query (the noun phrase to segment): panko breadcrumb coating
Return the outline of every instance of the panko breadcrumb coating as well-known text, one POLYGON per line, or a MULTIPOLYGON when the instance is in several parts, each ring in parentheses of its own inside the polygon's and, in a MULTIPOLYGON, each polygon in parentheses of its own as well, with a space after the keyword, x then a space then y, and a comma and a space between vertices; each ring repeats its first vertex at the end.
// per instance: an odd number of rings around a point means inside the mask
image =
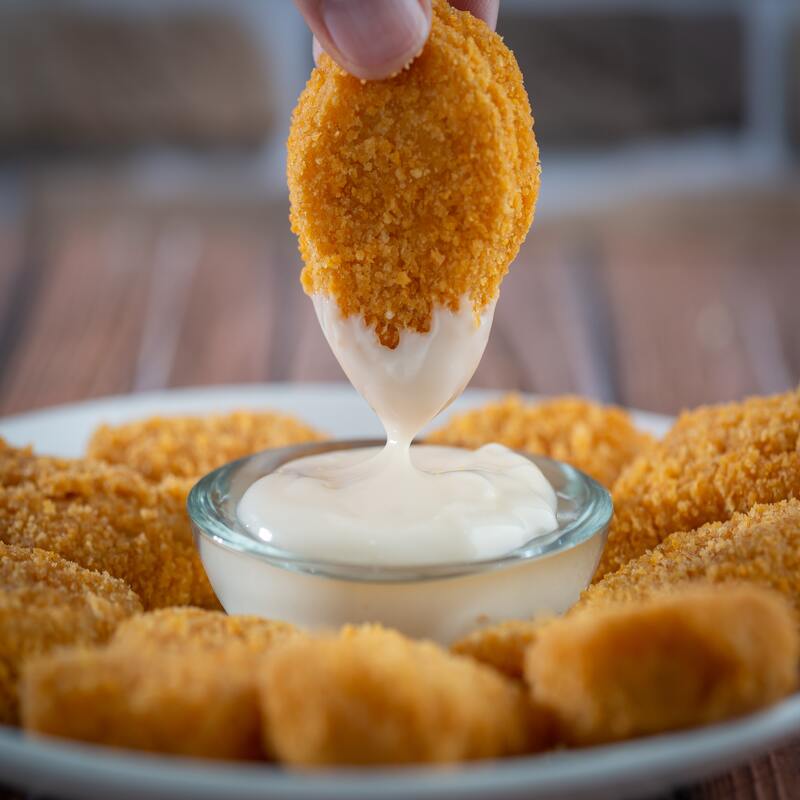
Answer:
POLYGON ((259 709, 254 674, 258 670, 252 654, 239 649, 227 650, 175 651, 119 645, 91 650, 74 649, 27 662, 20 688, 22 719, 26 731, 101 744, 177 755, 224 759, 249 759, 261 757, 259 709))
POLYGON ((781 593, 793 607, 800 622, 800 500, 790 500, 774 504, 754 506, 748 514, 735 514, 728 522, 710 523, 696 530, 671 534, 657 547, 606 576, 586 590, 573 610, 607 604, 616 601, 642 601, 664 589, 689 581, 702 580, 712 583, 748 582, 771 588, 781 593))
POLYGON ((426 438, 429 443, 475 448, 494 442, 516 449, 564 461, 585 472, 609 489, 626 465, 653 443, 653 437, 635 428, 627 412, 617 407, 605 407, 578 397, 568 396, 557 397, 540 403, 525 405, 518 395, 510 395, 497 402, 456 415, 441 428, 426 438))
POLYGON ((558 736, 569 745, 589 745, 701 725, 741 715, 777 701, 795 688, 800 650, 797 628, 789 607, 781 596, 760 587, 746 586, 694 587, 675 594, 656 597, 640 604, 621 604, 582 611, 545 625, 527 654, 525 673, 535 700, 555 713, 558 736))
POLYGON ((74 644, 91 644, 105 641, 124 618, 141 610, 141 602, 125 583, 106 574, 84 569, 76 564, 44 550, 10 546, 0 543, 0 723, 15 723, 17 719, 17 683, 22 665, 29 658, 47 653, 58 646, 74 644))
POLYGON ((466 656, 492 667, 511 678, 521 679, 524 671, 525 654, 529 646, 535 641, 536 635, 542 624, 546 624, 546 620, 509 620, 497 624, 478 629, 451 645, 451 651, 457 654, 466 656))
POLYGON ((462 297, 468 297, 477 315, 496 299, 500 283, 532 223, 540 171, 530 107, 516 60, 498 36, 471 14, 453 9, 445 0, 434 0, 431 34, 421 54, 401 73, 383 81, 363 81, 347 74, 323 53, 294 111, 288 143, 287 173, 291 204, 291 221, 305 264, 301 279, 307 294, 321 293, 334 297, 343 316, 360 315, 385 347, 396 348, 401 329, 428 332, 436 305, 457 311, 462 297))
POLYGON ((88 460, 73 460, 36 456, 28 449, 14 449, 0 439, 0 541, 9 544, 50 550, 86 568, 106 572, 127 582, 148 609, 171 605, 191 604, 214 608, 219 607, 194 546, 185 504, 185 488, 170 479, 157 487, 149 483, 135 470, 88 460))
POLYGON ((704 407, 682 414, 666 437, 627 467, 613 488, 614 513, 607 543, 595 576, 597 580, 654 547, 671 533, 692 530, 710 522, 728 520, 736 512, 745 512, 758 503, 772 503, 800 496, 800 393, 799 389, 780 395, 750 398, 741 403, 704 407))
POLYGON ((290 415, 269 411, 258 412, 238 411, 232 413, 199 417, 157 417, 115 426, 103 425, 96 429, 88 446, 87 454, 90 458, 134 468, 151 481, 158 482, 169 476, 197 479, 225 463, 265 449, 323 439, 319 432, 290 415))
POLYGON ((257 653, 262 653, 279 641, 296 634, 297 630, 291 624, 245 615, 228 615, 222 612, 188 607, 164 609, 131 617, 118 627, 112 639, 112 645, 124 645, 130 647, 157 647, 160 651, 190 648, 207 651, 239 646, 257 653))
POLYGON ((261 679, 267 748, 290 765, 389 764, 424 762, 450 762, 515 754, 543 748, 549 729, 549 718, 534 711, 521 687, 495 671, 466 658, 452 655, 430 642, 410 640, 393 631, 374 626, 347 627, 337 636, 298 638, 276 646, 266 657, 261 679))

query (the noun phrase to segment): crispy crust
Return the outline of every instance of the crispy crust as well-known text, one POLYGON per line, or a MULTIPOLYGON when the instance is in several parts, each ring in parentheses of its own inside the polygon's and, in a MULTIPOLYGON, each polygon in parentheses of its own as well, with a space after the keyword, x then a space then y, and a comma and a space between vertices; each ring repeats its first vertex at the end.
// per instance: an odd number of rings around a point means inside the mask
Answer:
POLYGON ((610 528, 608 542, 595 576, 597 580, 654 547, 671 533, 695 529, 709 522, 728 520, 736 512, 745 512, 758 503, 772 503, 800 496, 800 389, 780 395, 751 398, 741 403, 700 408, 683 414, 663 441, 640 456, 623 472, 613 490, 615 513, 610 528))
POLYGON ((14 449, 0 439, 0 541, 14 545, 48 549, 86 568, 106 572, 127 582, 138 595, 147 610, 168 605, 192 604, 214 608, 219 606, 195 550, 185 506, 186 484, 171 479, 158 486, 147 483, 136 470, 87 460, 73 460, 36 456, 26 449, 14 449))
POLYGON ((527 655, 525 674, 535 700, 554 713, 560 738, 570 745, 587 745, 701 725, 743 714, 777 701, 796 687, 799 648, 797 629, 791 611, 781 596, 756 586, 700 587, 653 598, 641 604, 621 604, 589 609, 544 626, 527 655))
POLYGON ((546 716, 533 712, 520 686, 492 670, 465 658, 452 655, 432 643, 408 640, 396 633, 376 626, 343 629, 338 637, 332 636, 292 640, 277 646, 266 658, 262 678, 262 703, 269 739, 267 745, 281 760, 293 765, 375 764, 426 762, 450 762, 515 754, 544 747, 548 730, 546 716))
POLYGON ((22 720, 27 731, 100 744, 178 755, 225 759, 250 759, 262 756, 257 694, 253 673, 258 669, 253 654, 238 648, 227 650, 180 651, 117 645, 103 649, 63 651, 52 656, 27 662, 21 686, 22 720))
POLYGON ((222 612, 189 607, 163 609, 131 617, 118 627, 112 640, 113 646, 124 645, 131 648, 140 647, 155 647, 161 651, 191 649, 201 649, 205 651, 220 650, 234 646, 240 646, 257 653, 262 653, 278 642, 298 632, 291 624, 245 615, 228 615, 222 612))
POLYGON ((430 435, 427 440, 432 443, 476 448, 491 442, 496 442, 511 448, 547 456, 571 464, 610 488, 626 465, 653 443, 653 438, 635 428, 627 412, 617 407, 605 407, 574 396, 557 397, 541 403, 525 405, 518 395, 509 395, 501 400, 455 416, 444 426, 430 435))
POLYGON ((134 468, 151 481, 158 482, 169 476, 196 479, 225 463, 268 448, 281 447, 324 438, 320 433, 292 416, 275 412, 239 412, 201 417, 156 417, 116 426, 103 425, 96 429, 90 441, 87 452, 89 458, 134 468))
POLYGON ((530 107, 516 60, 495 33, 469 13, 456 11, 444 0, 434 0, 431 36, 419 57, 407 69, 387 80, 365 82, 347 74, 323 53, 294 111, 288 143, 287 173, 291 203, 291 221, 305 265, 301 279, 306 292, 333 295, 343 315, 360 314, 385 346, 396 347, 402 328, 427 332, 435 305, 457 310, 462 297, 468 296, 476 313, 496 299, 501 281, 532 223, 540 170, 530 107))
POLYGON ((528 648, 535 640, 537 632, 546 621, 532 620, 509 620, 498 624, 475 630, 451 646, 452 652, 465 656, 492 667, 511 678, 519 680, 523 677, 525 654, 528 648))
POLYGON ((264 756, 257 686, 261 659, 273 646, 301 634, 288 624, 250 616, 229 616, 219 612, 186 607, 170 608, 131 617, 118 628, 106 647, 92 650, 76 649, 35 661, 26 667, 23 685, 23 721, 28 730, 92 742, 174 754, 227 759, 248 759, 264 756))
POLYGON ((694 531, 674 533, 665 539, 659 546, 626 564, 616 572, 607 575, 584 592, 574 610, 620 601, 641 601, 671 586, 700 579, 713 583, 723 583, 745 581, 771 588, 781 593, 793 607, 800 622, 800 500, 791 500, 774 504, 754 506, 748 514, 736 514, 726 523, 710 523, 694 531))
POLYGON ((0 723, 13 723, 17 721, 17 684, 23 663, 29 658, 44 654, 59 646, 73 644, 91 644, 105 641, 120 622, 130 615, 142 611, 139 599, 125 583, 106 574, 88 570, 45 550, 10 546, 0 543, 0 723))

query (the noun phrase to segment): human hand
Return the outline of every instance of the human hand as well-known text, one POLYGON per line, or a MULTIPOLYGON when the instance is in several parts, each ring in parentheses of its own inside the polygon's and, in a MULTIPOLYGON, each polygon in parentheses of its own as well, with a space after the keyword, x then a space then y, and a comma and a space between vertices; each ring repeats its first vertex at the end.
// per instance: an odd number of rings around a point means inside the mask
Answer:
MULTIPOLYGON (((314 56, 315 62, 322 48, 342 67, 351 74, 364 79, 377 79, 386 77, 403 68, 422 48, 429 34, 431 18, 431 0, 294 0, 314 35, 314 56)), ((494 30, 498 14, 499 0, 449 0, 454 7, 469 11, 483 20, 494 30)))

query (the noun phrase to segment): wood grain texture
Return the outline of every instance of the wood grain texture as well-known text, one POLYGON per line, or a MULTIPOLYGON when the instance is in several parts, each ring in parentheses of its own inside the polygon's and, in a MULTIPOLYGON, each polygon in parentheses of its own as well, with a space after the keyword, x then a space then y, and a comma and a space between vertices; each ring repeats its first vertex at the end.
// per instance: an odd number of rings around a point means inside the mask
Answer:
MULTIPOLYGON (((137 196, 121 184, 87 181, 85 177, 37 178, 15 212, 0 217, 0 414, 109 394, 186 385, 256 381, 331 381, 343 379, 298 282, 300 264, 283 206, 259 201, 183 197, 159 202, 137 196)), ((670 414, 697 404, 786 389, 800 381, 800 188, 755 195, 700 197, 644 203, 590 217, 538 223, 505 282, 488 348, 472 385, 552 394, 571 392, 670 414)), ((800 797, 800 741, 714 780, 672 792, 671 800, 788 800, 800 797)))

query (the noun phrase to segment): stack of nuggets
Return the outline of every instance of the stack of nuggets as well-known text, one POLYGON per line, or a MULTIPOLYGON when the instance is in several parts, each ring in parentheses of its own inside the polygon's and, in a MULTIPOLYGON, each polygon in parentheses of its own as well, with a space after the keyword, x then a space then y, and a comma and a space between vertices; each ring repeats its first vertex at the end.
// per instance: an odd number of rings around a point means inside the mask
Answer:
POLYGON ((376 626, 344 629, 339 636, 306 636, 283 624, 192 609, 164 610, 129 620, 105 648, 68 650, 27 664, 21 690, 24 727, 31 731, 93 742, 175 754, 231 759, 278 757, 288 764, 447 762, 515 754, 543 748, 549 732, 550 716, 537 712, 521 686, 480 664, 448 653, 432 643, 414 642, 376 626))
POLYGON ((33 455, 29 450, 12 448, 0 439, 0 543, 50 550, 88 569, 103 571, 123 580, 136 592, 146 610, 175 604, 193 604, 211 608, 219 607, 194 547, 189 522, 184 508, 185 494, 182 486, 170 480, 156 486, 149 483, 134 469, 81 459, 61 459, 33 455))
POLYGON ((683 414, 665 438, 627 467, 613 488, 615 514, 610 528, 608 542, 595 576, 597 580, 656 546, 672 532, 692 530, 710 522, 727 521, 735 512, 748 512, 756 503, 773 503, 800 496, 800 393, 800 389, 780 395, 751 398, 741 403, 700 408, 683 414))
POLYGON ((21 689, 23 724, 30 731, 109 745, 188 756, 242 760, 262 757, 257 681, 259 659, 280 641, 296 634, 290 625, 254 617, 229 617, 221 613, 189 608, 164 610, 133 618, 119 629, 107 647, 96 649, 73 649, 27 663, 21 689))

